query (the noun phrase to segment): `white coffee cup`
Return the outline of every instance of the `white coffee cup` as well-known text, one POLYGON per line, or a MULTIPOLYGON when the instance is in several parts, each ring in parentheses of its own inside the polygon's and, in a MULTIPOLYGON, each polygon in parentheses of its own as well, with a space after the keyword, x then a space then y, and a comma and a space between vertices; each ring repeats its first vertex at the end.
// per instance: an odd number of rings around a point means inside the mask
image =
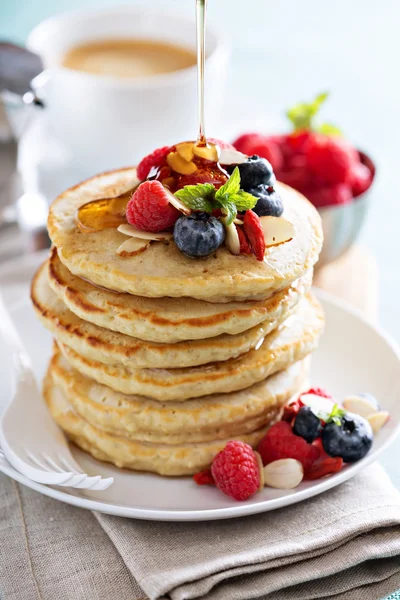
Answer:
MULTIPOLYGON (((47 19, 36 27, 28 37, 27 47, 41 56, 46 70, 31 83, 36 95, 43 101, 50 129, 56 138, 64 144, 86 171, 96 172, 133 164, 147 153, 160 146, 197 137, 197 72, 195 66, 166 74, 130 79, 91 74, 66 68, 61 63, 63 55, 72 47, 95 40, 122 38, 148 39, 175 44, 194 50, 196 42, 195 19, 156 12, 143 8, 125 6, 121 7, 77 10, 47 19)), ((206 82, 206 104, 207 126, 210 135, 219 118, 229 53, 226 44, 208 27, 207 36, 206 82)))

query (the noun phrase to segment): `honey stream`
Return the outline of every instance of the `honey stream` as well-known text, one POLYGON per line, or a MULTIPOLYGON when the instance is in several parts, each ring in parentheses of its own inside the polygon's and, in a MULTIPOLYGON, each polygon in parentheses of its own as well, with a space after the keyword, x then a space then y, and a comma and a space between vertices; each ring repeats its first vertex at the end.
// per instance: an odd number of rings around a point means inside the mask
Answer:
MULTIPOLYGON (((206 170, 210 172, 210 179, 215 170, 218 176, 216 182, 221 184, 227 178, 218 165, 218 148, 213 144, 207 144, 205 133, 204 81, 205 71, 205 31, 207 0, 196 0, 197 62, 198 100, 198 134, 197 141, 193 143, 195 155, 193 165, 194 170, 199 169, 198 161, 199 157, 208 162, 206 170), (221 173, 223 177, 220 183, 221 173)), ((77 211, 75 218, 76 223, 81 232, 88 233, 96 232, 109 228, 115 228, 126 222, 126 206, 136 188, 133 188, 116 197, 96 199, 81 206, 77 211)), ((167 165, 162 165, 158 170, 160 177, 154 176, 174 191, 181 176, 179 172, 175 173, 173 169, 168 169, 165 178, 162 174, 167 165)), ((179 156, 171 161, 180 160, 179 156)), ((178 154, 174 152, 170 154, 178 154)))

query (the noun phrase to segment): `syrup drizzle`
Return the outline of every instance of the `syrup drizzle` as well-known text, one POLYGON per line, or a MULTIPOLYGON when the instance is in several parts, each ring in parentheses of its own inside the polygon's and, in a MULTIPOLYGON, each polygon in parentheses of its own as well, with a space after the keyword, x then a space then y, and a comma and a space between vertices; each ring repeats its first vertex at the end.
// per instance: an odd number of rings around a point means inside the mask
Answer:
POLYGON ((76 213, 75 220, 80 230, 85 233, 91 233, 109 228, 116 228, 120 225, 126 222, 125 214, 126 210, 126 206, 133 193, 136 187, 131 189, 116 197, 112 197, 93 200, 81 206, 76 213))
POLYGON ((206 146, 207 142, 205 134, 204 80, 205 70, 205 28, 206 18, 207 0, 196 0, 196 21, 197 43, 197 64, 198 108, 198 131, 197 146, 206 146))

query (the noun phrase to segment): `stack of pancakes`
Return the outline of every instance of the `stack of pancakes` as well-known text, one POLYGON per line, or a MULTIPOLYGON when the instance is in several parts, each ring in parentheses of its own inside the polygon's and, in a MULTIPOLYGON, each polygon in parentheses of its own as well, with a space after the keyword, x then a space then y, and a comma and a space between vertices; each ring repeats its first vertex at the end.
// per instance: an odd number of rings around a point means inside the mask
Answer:
POLYGON ((49 259, 37 272, 32 283, 32 300, 39 318, 55 337, 54 351, 44 383, 44 395, 50 411, 57 423, 76 444, 97 458, 124 467, 167 475, 191 474, 209 465, 217 452, 231 439, 241 439, 256 446, 272 422, 277 419, 284 403, 303 386, 308 373, 308 356, 316 347, 323 328, 323 316, 320 306, 310 292, 313 267, 323 242, 318 213, 300 194, 285 186, 279 186, 285 208, 284 216, 295 226, 295 236, 290 242, 267 249, 264 262, 258 262, 254 257, 233 255, 223 246, 212 256, 202 259, 191 259, 182 254, 172 242, 152 242, 145 251, 133 256, 121 257, 115 251, 127 237, 113 228, 84 234, 77 226, 75 215, 80 206, 94 199, 117 196, 132 188, 136 182, 136 170, 130 168, 97 176, 63 193, 51 206, 48 225, 53 246, 49 259))

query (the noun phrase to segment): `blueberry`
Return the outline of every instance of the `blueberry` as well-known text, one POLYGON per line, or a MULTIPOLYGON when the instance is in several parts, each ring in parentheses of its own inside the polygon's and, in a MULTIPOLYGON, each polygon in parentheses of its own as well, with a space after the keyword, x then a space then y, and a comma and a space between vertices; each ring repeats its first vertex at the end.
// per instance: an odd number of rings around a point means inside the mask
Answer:
POLYGON ((241 178, 240 188, 247 192, 251 188, 253 188, 261 184, 268 186, 273 186, 276 181, 272 166, 267 160, 256 155, 247 158, 246 162, 236 165, 229 165, 224 168, 231 174, 236 166, 237 166, 239 170, 241 178))
POLYGON ((299 411, 295 419, 293 427, 293 432, 297 435, 305 439, 309 443, 313 442, 320 435, 322 428, 321 422, 319 418, 314 414, 310 407, 304 405, 299 411))
POLYGON ((248 189, 247 192, 260 199, 259 200, 253 210, 259 216, 269 216, 280 217, 283 212, 283 205, 280 197, 274 189, 264 185, 260 185, 256 187, 248 189))
POLYGON ((326 424, 322 432, 322 442, 324 449, 330 456, 337 457, 342 457, 344 462, 349 463, 356 462, 365 456, 372 446, 373 438, 373 433, 370 425, 367 420, 360 416, 352 413, 348 413, 340 419, 340 425, 332 421, 326 424))
POLYGON ((203 257, 209 255, 219 248, 224 241, 225 237, 225 230, 223 224, 216 218, 207 213, 201 212, 195 212, 188 216, 181 216, 175 223, 173 232, 174 240, 180 251, 190 257, 203 257))

